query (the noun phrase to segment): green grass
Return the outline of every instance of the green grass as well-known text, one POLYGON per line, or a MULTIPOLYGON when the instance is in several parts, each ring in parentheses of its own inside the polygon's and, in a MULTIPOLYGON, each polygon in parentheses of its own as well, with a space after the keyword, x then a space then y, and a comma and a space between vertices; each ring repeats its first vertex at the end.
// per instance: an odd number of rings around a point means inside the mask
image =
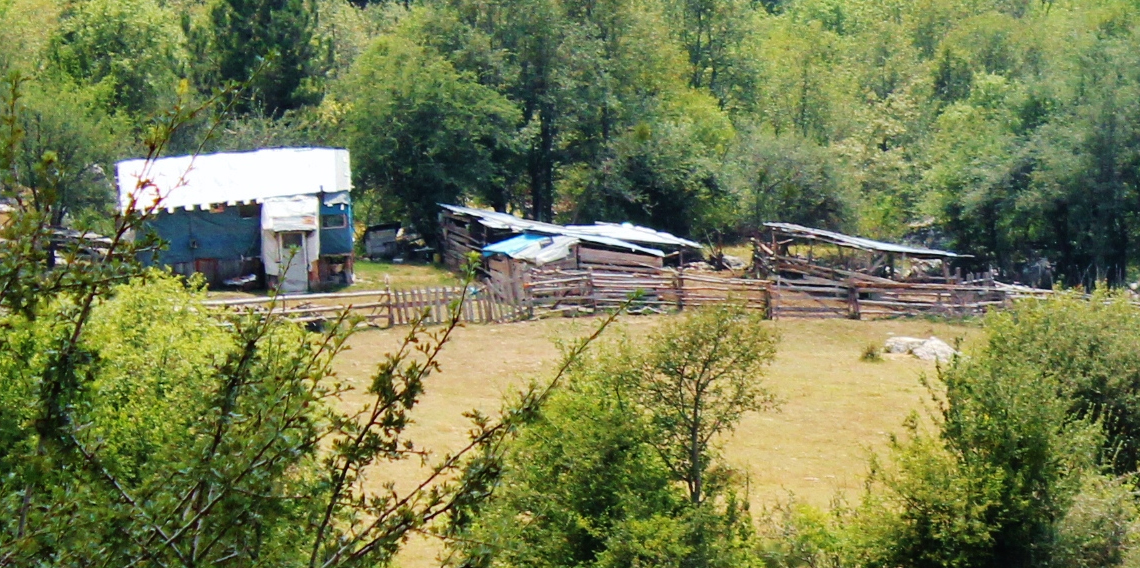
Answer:
MULTIPOLYGON (((440 286, 453 286, 461 284, 457 276, 438 265, 428 264, 400 264, 362 260, 357 260, 354 265, 354 283, 350 286, 328 290, 334 292, 380 290, 389 285, 392 289, 405 289, 440 286)), ((241 299, 268 295, 269 290, 256 290, 247 292, 228 290, 210 291, 208 296, 213 299, 241 299)))
POLYGON ((438 265, 428 264, 400 264, 372 261, 360 259, 355 262, 354 267, 355 283, 346 290, 363 290, 380 289, 388 285, 395 289, 412 288, 428 286, 450 286, 459 284, 458 278, 452 273, 438 265))

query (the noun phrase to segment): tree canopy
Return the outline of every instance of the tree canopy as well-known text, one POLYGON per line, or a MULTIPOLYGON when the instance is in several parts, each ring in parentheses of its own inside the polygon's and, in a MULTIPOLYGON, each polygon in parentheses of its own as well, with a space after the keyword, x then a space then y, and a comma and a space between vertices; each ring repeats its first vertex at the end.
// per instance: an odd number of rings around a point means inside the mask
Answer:
MULTIPOLYGON (((546 221, 635 221, 696 238, 746 238, 768 221, 789 221, 892 239, 918 238, 974 256, 971 268, 993 267, 1010 280, 1046 266, 1066 285, 1136 281, 1140 137, 1136 136, 1140 32, 1135 4, 1122 0, 1060 2, 789 0, 750 3, 731 0, 418 0, 398 3, 337 0, 192 0, 154 3, 147 0, 18 0, 0 7, 3 41, 0 65, 23 72, 40 92, 70 93, 48 104, 71 116, 77 100, 94 123, 88 146, 115 148, 102 161, 133 156, 145 134, 140 126, 181 97, 204 99, 231 85, 237 96, 171 142, 167 151, 311 144, 346 146, 353 152, 357 199, 364 203, 362 222, 405 221, 432 238, 435 201, 461 201, 546 221), (229 136, 205 142, 210 120, 220 120, 229 136)), ((74 180, 76 201, 95 208, 108 200, 88 183, 74 180)), ((72 181, 89 164, 73 163, 72 181)))

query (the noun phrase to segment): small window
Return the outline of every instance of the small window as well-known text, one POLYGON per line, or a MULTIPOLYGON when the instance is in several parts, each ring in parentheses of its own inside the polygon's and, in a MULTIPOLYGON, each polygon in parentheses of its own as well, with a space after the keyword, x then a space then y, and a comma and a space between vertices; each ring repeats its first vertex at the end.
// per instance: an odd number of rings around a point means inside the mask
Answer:
POLYGON ((281 246, 286 249, 293 248, 301 248, 304 243, 303 237, 301 233, 291 232, 289 233, 281 233, 281 246))
POLYGON ((347 227, 347 215, 343 214, 333 214, 329 215, 321 215, 321 228, 326 229, 335 229, 347 227))
POLYGON ((224 212, 226 207, 224 203, 215 204, 211 205, 209 211, 215 214, 224 212))
POLYGON ((260 205, 255 203, 251 204, 247 204, 238 206, 239 214, 241 218, 254 218, 260 216, 260 205))

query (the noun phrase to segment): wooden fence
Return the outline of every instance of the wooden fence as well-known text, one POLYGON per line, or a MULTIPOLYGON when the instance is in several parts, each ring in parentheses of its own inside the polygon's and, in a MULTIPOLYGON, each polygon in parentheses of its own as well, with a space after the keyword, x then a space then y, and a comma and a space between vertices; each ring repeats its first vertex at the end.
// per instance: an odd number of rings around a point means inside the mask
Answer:
POLYGON ((1003 286, 990 280, 980 284, 901 283, 885 280, 871 281, 853 278, 843 281, 808 276, 795 279, 760 280, 721 276, 705 272, 666 270, 653 273, 612 270, 579 270, 529 271, 519 282, 502 285, 513 290, 525 305, 526 315, 536 317, 553 314, 589 313, 599 309, 611 309, 631 300, 630 311, 636 313, 660 313, 732 301, 743 302, 749 308, 763 311, 768 318, 838 318, 861 319, 923 315, 964 316, 983 313, 988 308, 1008 305, 1014 300, 1026 297, 1044 297, 1052 291, 1003 286))
POLYGON ((850 279, 843 282, 814 277, 770 281, 720 276, 704 272, 665 270, 656 271, 590 270, 532 270, 512 279, 493 274, 487 281, 466 287, 430 287, 396 290, 380 290, 208 301, 203 304, 232 311, 275 314, 300 324, 331 320, 346 310, 362 318, 367 324, 382 327, 406 325, 422 315, 426 324, 446 323, 452 305, 462 297, 461 321, 468 323, 501 323, 542 317, 575 315, 615 309, 627 303, 630 313, 664 313, 733 301, 763 312, 768 318, 841 318, 860 319, 925 315, 963 316, 982 313, 988 308, 1008 305, 1017 298, 1047 296, 1051 291, 988 285, 935 284, 880 282, 850 279))
POLYGON ((612 269, 605 270, 574 270, 532 271, 523 276, 521 285, 531 315, 537 317, 551 314, 590 313, 596 310, 615 309, 627 303, 630 313, 662 313, 729 301, 742 301, 749 307, 767 312, 769 304, 769 287, 766 281, 719 277, 707 274, 692 274, 681 271, 663 270, 653 272, 612 269))
POLYGON ((426 324, 440 324, 448 321, 453 304, 462 297, 460 320, 466 323, 498 323, 517 320, 526 316, 525 310, 518 305, 517 299, 503 293, 493 285, 473 285, 466 288, 455 286, 445 286, 395 290, 390 289, 335 293, 282 295, 275 297, 211 300, 202 303, 206 306, 239 312, 250 312, 263 315, 275 314, 291 321, 304 324, 332 320, 345 311, 360 317, 366 324, 381 327, 409 324, 421 315, 426 324))

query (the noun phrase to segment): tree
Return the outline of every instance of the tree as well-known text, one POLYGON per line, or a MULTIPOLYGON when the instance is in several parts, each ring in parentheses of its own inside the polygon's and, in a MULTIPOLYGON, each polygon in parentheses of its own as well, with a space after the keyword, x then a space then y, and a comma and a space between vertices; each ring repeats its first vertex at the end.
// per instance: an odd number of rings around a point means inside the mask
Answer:
MULTIPOLYGON (((29 197, 40 202, 35 207, 48 214, 48 222, 59 228, 70 216, 74 221, 83 218, 105 222, 108 211, 115 202, 111 174, 114 160, 129 142, 129 124, 120 117, 109 116, 97 99, 97 94, 93 89, 76 86, 67 82, 32 81, 16 74, 7 76, 4 99, 7 109, 8 128, 15 129, 19 135, 11 142, 12 160, 9 171, 13 178, 11 183, 30 188, 44 188, 45 192, 33 192, 29 197)), ((99 221, 98 230, 110 231, 110 225, 99 221)))
MULTIPOLYGON (((982 349, 939 370, 937 406, 931 417, 911 416, 906 423, 907 437, 892 438, 887 460, 874 460, 867 491, 858 507, 830 529, 831 538, 816 539, 823 552, 838 553, 848 564, 864 566, 1123 566, 1138 517, 1127 476, 1116 478, 1106 469, 1115 463, 1115 449, 1134 445, 1126 417, 1111 417, 1115 403, 1098 394, 1104 388, 1111 398, 1131 399, 1131 378, 1108 379, 1105 369, 1130 369, 1132 324, 1137 309, 1101 292, 1089 302, 1067 295, 1041 302, 1026 302, 1007 312, 995 312, 986 317, 987 342, 982 349)), ((1129 473, 1134 465, 1116 464, 1129 473)))
POLYGON ((488 501, 449 528, 452 546, 449 564, 464 566, 627 566, 642 563, 657 566, 679 566, 689 549, 685 542, 684 497, 673 483, 672 477, 649 443, 647 423, 627 401, 619 383, 609 373, 628 373, 623 356, 612 348, 582 361, 536 419, 522 428, 505 450, 499 474, 488 501))
POLYGON ((833 156, 810 141, 793 136, 773 137, 750 132, 737 146, 731 160, 741 201, 738 222, 743 232, 750 234, 761 230, 764 222, 779 221, 840 230, 851 217, 851 202, 842 190, 842 172, 833 156))
POLYGON ((749 314, 741 307, 730 304, 699 311, 678 321, 667 322, 662 329, 648 337, 649 352, 636 370, 631 395, 649 413, 654 435, 653 444, 668 468, 686 487, 689 501, 695 506, 703 503, 715 492, 717 479, 709 479, 715 456, 713 442, 718 435, 731 431, 744 413, 772 408, 777 399, 759 383, 760 370, 774 358, 777 337, 761 325, 759 316, 749 314))
POLYGON ((533 421, 521 425, 516 435, 506 439, 496 478, 488 487, 489 499, 453 518, 446 535, 452 539, 452 564, 463 566, 618 566, 733 567, 751 563, 751 519, 735 495, 735 482, 718 460, 710 440, 732 428, 743 412, 772 405, 772 398, 757 382, 758 369, 773 357, 775 336, 755 327, 757 320, 735 307, 712 309, 664 324, 666 328, 636 343, 628 338, 577 362, 568 382, 533 421))
POLYGON ((92 0, 76 4, 63 16, 60 28, 51 45, 48 58, 54 65, 76 81, 106 91, 106 108, 110 111, 121 109, 141 119, 166 108, 175 103, 176 90, 185 62, 182 33, 169 12, 150 0, 92 0))
POLYGON ((397 198, 405 218, 432 243, 436 236, 437 203, 458 202, 470 197, 493 194, 503 184, 502 155, 514 152, 514 127, 518 120, 518 111, 505 97, 478 83, 470 74, 457 72, 452 64, 430 50, 401 37, 382 37, 358 60, 343 96, 348 106, 349 146, 355 159, 354 171, 360 191, 375 191, 397 198))
POLYGON ((207 89, 232 84, 247 86, 248 94, 237 106, 236 110, 247 113, 259 112, 272 117, 279 117, 286 111, 319 101, 323 93, 323 70, 329 50, 314 33, 318 19, 317 2, 313 0, 221 0, 211 7, 208 34, 210 41, 205 53, 194 54, 205 59, 204 68, 200 67, 201 81, 207 89))

